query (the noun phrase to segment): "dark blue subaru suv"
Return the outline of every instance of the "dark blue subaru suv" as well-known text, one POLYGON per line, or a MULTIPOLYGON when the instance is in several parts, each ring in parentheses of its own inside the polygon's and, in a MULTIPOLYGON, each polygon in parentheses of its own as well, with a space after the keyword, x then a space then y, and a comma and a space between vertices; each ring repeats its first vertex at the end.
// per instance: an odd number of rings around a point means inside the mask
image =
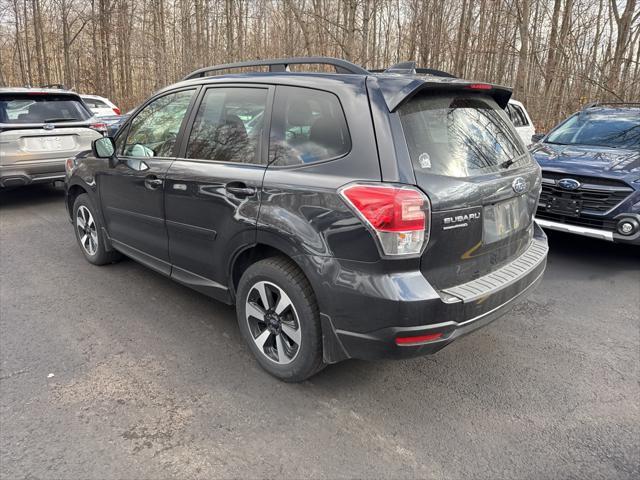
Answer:
POLYGON ((640 103, 622 104, 593 104, 574 114, 557 126, 532 148, 532 153, 542 168, 542 192, 536 215, 538 223, 545 228, 613 241, 640 245, 640 103))
POLYGON ((540 167, 534 162, 504 111, 512 91, 503 87, 458 79, 404 64, 377 75, 344 60, 325 58, 294 58, 207 67, 154 95, 127 119, 114 138, 104 137, 67 164, 67 206, 81 253, 96 266, 111 263, 124 254, 174 280, 236 307, 240 331, 262 368, 287 381, 302 381, 329 363, 347 359, 401 358, 432 353, 502 315, 541 280, 546 264, 547 240, 533 219, 540 192, 540 167), (336 70, 330 73, 290 72, 290 65, 321 64, 336 70), (268 67, 267 72, 211 75, 222 70, 268 67))

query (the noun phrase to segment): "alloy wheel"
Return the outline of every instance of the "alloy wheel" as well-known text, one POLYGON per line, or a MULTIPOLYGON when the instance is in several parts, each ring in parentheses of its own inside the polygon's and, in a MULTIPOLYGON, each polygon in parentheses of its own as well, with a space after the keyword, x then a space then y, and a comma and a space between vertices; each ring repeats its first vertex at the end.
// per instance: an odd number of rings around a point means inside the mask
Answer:
POLYGON ((245 313, 247 323, 251 334, 256 345, 263 355, 275 363, 283 365, 292 362, 296 357, 300 349, 301 341, 301 330, 298 315, 290 298, 282 289, 272 282, 261 281, 254 284, 247 295, 245 313))
POLYGON ((96 254, 98 246, 98 237, 96 224, 92 215, 88 208, 84 205, 80 205, 77 211, 76 218, 76 226, 80 243, 82 247, 88 255, 92 256, 96 254))

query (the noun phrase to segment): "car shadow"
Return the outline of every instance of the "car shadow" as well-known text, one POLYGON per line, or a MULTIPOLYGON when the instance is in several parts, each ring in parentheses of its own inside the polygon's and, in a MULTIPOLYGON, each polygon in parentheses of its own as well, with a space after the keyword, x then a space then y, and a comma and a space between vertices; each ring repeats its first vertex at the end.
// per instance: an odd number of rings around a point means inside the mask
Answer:
POLYGON ((27 206, 36 206, 48 203, 57 200, 62 200, 64 197, 64 188, 61 182, 54 184, 40 184, 4 189, 0 189, 0 208, 6 207, 27 206))
POLYGON ((610 270, 635 270, 639 268, 640 254, 640 247, 633 245, 610 242, 566 233, 546 230, 549 242, 549 260, 561 260, 576 262, 588 267, 605 267, 610 270))

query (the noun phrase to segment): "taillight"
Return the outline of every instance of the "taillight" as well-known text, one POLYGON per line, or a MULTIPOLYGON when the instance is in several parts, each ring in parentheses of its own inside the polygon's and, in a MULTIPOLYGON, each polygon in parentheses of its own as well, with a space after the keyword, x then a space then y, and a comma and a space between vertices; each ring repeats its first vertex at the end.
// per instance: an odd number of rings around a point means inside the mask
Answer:
POLYGON ((100 122, 92 124, 89 127, 99 132, 104 135, 106 135, 107 131, 107 124, 105 123, 100 122))
POLYGON ((113 107, 112 109, 116 115, 121 115, 121 110, 117 107, 113 107))
POLYGON ((69 157, 71 158, 67 158, 65 162, 65 170, 68 175, 72 170, 75 165, 75 158, 73 157, 69 157))
POLYGON ((428 241, 430 216, 430 207, 428 198, 418 188, 407 186, 355 184, 342 189, 340 193, 347 202, 356 212, 374 231, 378 239, 383 254, 389 256, 403 256, 420 254, 428 241))

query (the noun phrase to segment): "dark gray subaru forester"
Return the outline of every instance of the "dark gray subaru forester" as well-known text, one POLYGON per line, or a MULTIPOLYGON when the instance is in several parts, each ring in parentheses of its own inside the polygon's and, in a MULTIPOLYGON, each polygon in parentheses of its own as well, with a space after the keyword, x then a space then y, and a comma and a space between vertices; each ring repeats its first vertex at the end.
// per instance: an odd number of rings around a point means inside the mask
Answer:
POLYGON ((400 64, 377 74, 345 61, 321 56, 238 63, 204 68, 154 95, 127 120, 114 139, 106 137, 95 141, 91 150, 67 161, 66 204, 82 251, 89 262, 99 265, 114 262, 122 253, 175 280, 223 302, 236 305, 240 331, 262 367, 284 381, 302 381, 326 365, 346 359, 402 358, 434 353, 458 337, 487 324, 504 313, 541 280, 546 264, 547 240, 533 218, 541 187, 540 169, 528 153, 503 110, 512 92, 505 87, 456 79, 441 71, 415 68, 413 63, 400 64), (288 66, 317 65, 335 69, 335 73, 292 73, 288 66), (210 76, 215 72, 242 68, 245 73, 210 76))

